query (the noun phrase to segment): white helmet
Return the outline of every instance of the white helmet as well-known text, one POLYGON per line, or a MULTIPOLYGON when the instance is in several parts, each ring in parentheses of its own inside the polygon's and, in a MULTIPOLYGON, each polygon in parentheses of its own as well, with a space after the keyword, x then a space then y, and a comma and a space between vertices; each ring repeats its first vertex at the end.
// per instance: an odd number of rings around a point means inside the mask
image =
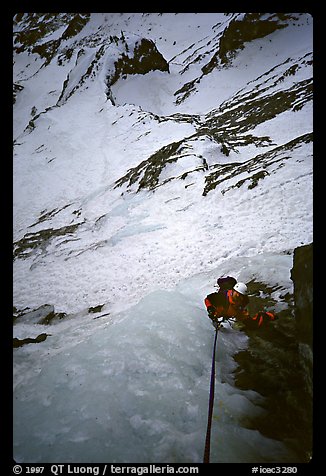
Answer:
POLYGON ((238 282, 238 284, 237 282, 233 288, 234 290, 243 295, 247 295, 248 294, 248 290, 247 287, 244 283, 238 282))

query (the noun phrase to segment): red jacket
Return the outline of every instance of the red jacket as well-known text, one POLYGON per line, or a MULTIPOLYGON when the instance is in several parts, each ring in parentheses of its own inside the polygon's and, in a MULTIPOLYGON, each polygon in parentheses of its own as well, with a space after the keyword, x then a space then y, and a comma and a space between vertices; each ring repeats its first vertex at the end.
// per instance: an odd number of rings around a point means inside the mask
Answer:
POLYGON ((249 318, 249 313, 246 307, 249 301, 247 296, 243 296, 243 299, 241 303, 236 303, 233 298, 233 289, 227 291, 226 295, 222 293, 213 293, 208 295, 205 299, 205 304, 211 318, 226 317, 226 318, 233 317, 242 320, 249 318))
POLYGON ((245 322, 250 328, 261 327, 265 321, 268 323, 278 318, 272 311, 262 311, 258 312, 251 318, 246 307, 249 301, 248 297, 244 296, 241 303, 236 303, 233 298, 233 290, 231 289, 226 292, 210 293, 205 299, 205 304, 207 308, 208 314, 211 319, 215 319, 223 316, 227 318, 234 317, 245 322))

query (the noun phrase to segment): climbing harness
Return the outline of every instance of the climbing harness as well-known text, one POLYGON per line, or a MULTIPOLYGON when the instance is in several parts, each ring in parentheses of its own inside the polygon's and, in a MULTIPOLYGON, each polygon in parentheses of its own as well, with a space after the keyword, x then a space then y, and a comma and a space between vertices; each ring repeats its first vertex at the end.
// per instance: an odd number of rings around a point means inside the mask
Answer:
POLYGON ((209 403, 208 418, 206 435, 205 448, 204 454, 203 463, 209 463, 210 453, 210 445, 211 429, 213 410, 214 403, 215 381, 215 361, 216 347, 217 337, 218 331, 222 324, 218 323, 216 327, 213 350, 212 363, 211 373, 210 388, 209 403))

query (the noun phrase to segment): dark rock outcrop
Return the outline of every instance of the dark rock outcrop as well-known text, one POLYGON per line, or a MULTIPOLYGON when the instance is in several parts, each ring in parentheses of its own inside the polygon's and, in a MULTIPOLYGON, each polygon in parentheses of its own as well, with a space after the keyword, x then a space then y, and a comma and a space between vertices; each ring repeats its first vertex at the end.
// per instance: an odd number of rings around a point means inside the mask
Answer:
MULTIPOLYGON (((249 344, 247 349, 236 354, 235 359, 239 366, 235 372, 235 383, 240 388, 254 390, 264 397, 263 407, 266 412, 255 418, 250 418, 245 422, 248 427, 256 429, 266 436, 283 442, 293 454, 293 462, 309 463, 312 453, 312 315, 312 244, 295 248, 291 276, 294 283, 294 295, 285 294, 281 299, 288 305, 277 314, 278 319, 266 327, 245 330, 249 338, 249 344)), ((267 305, 269 309, 274 307, 271 298, 265 302, 257 303, 262 300, 255 291, 257 287, 264 290, 265 296, 271 296, 272 289, 265 288, 262 283, 247 283, 251 293, 251 315, 258 310, 258 306, 267 305)))
POLYGON ((22 311, 18 311, 15 307, 14 310, 14 324, 17 319, 21 322, 32 324, 37 324, 46 325, 51 323, 55 319, 61 319, 65 317, 67 313, 59 313, 55 312, 54 306, 49 304, 45 304, 33 310, 26 309, 22 311))
POLYGON ((13 338, 13 348, 16 348, 21 347, 24 345, 32 343, 39 343, 45 341, 49 334, 43 333, 41 334, 40 334, 35 338, 25 338, 23 339, 13 338))
POLYGON ((220 39, 219 50, 212 58, 209 63, 202 68, 203 73, 206 74, 210 73, 217 65, 227 65, 236 55, 237 51, 244 48, 245 43, 267 36, 276 30, 287 26, 287 21, 291 18, 291 14, 277 13, 273 14, 259 13, 245 13, 243 18, 237 17, 232 20, 229 25, 224 31, 220 39))
POLYGON ((169 66, 167 62, 157 49, 155 43, 151 40, 144 38, 137 42, 134 48, 133 55, 123 54, 119 57, 115 63, 115 71, 109 78, 109 86, 113 85, 118 79, 124 75, 131 74, 145 74, 154 70, 169 72, 169 66))
POLYGON ((295 249, 293 267, 291 271, 291 278, 294 284, 295 316, 298 340, 302 343, 307 344, 312 348, 313 334, 313 252, 313 244, 309 244, 295 249))

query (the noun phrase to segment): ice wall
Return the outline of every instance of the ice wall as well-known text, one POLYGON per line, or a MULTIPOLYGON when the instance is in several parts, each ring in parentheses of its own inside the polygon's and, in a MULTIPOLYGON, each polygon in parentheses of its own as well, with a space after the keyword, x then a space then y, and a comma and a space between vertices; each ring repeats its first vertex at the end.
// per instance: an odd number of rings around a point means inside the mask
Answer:
MULTIPOLYGON (((208 398, 214 330, 203 308, 186 299, 181 292, 160 290, 147 296, 127 311, 99 326, 99 320, 93 320, 95 331, 83 334, 77 329, 71 344, 60 351, 38 343, 40 368, 26 370, 31 373, 25 382, 17 385, 14 395, 14 457, 17 462, 64 462, 171 463, 202 462, 207 420, 208 398)), ((217 381, 211 452, 212 462, 242 462, 286 460, 287 454, 282 444, 262 437, 258 432, 244 428, 240 423, 244 415, 253 415, 261 411, 261 397, 253 391, 240 391, 233 386, 232 371, 236 364, 231 357, 235 350, 247 346, 244 332, 225 327, 218 337, 217 360, 217 381)), ((16 350, 16 361, 23 360, 29 350, 28 346, 16 350)))

